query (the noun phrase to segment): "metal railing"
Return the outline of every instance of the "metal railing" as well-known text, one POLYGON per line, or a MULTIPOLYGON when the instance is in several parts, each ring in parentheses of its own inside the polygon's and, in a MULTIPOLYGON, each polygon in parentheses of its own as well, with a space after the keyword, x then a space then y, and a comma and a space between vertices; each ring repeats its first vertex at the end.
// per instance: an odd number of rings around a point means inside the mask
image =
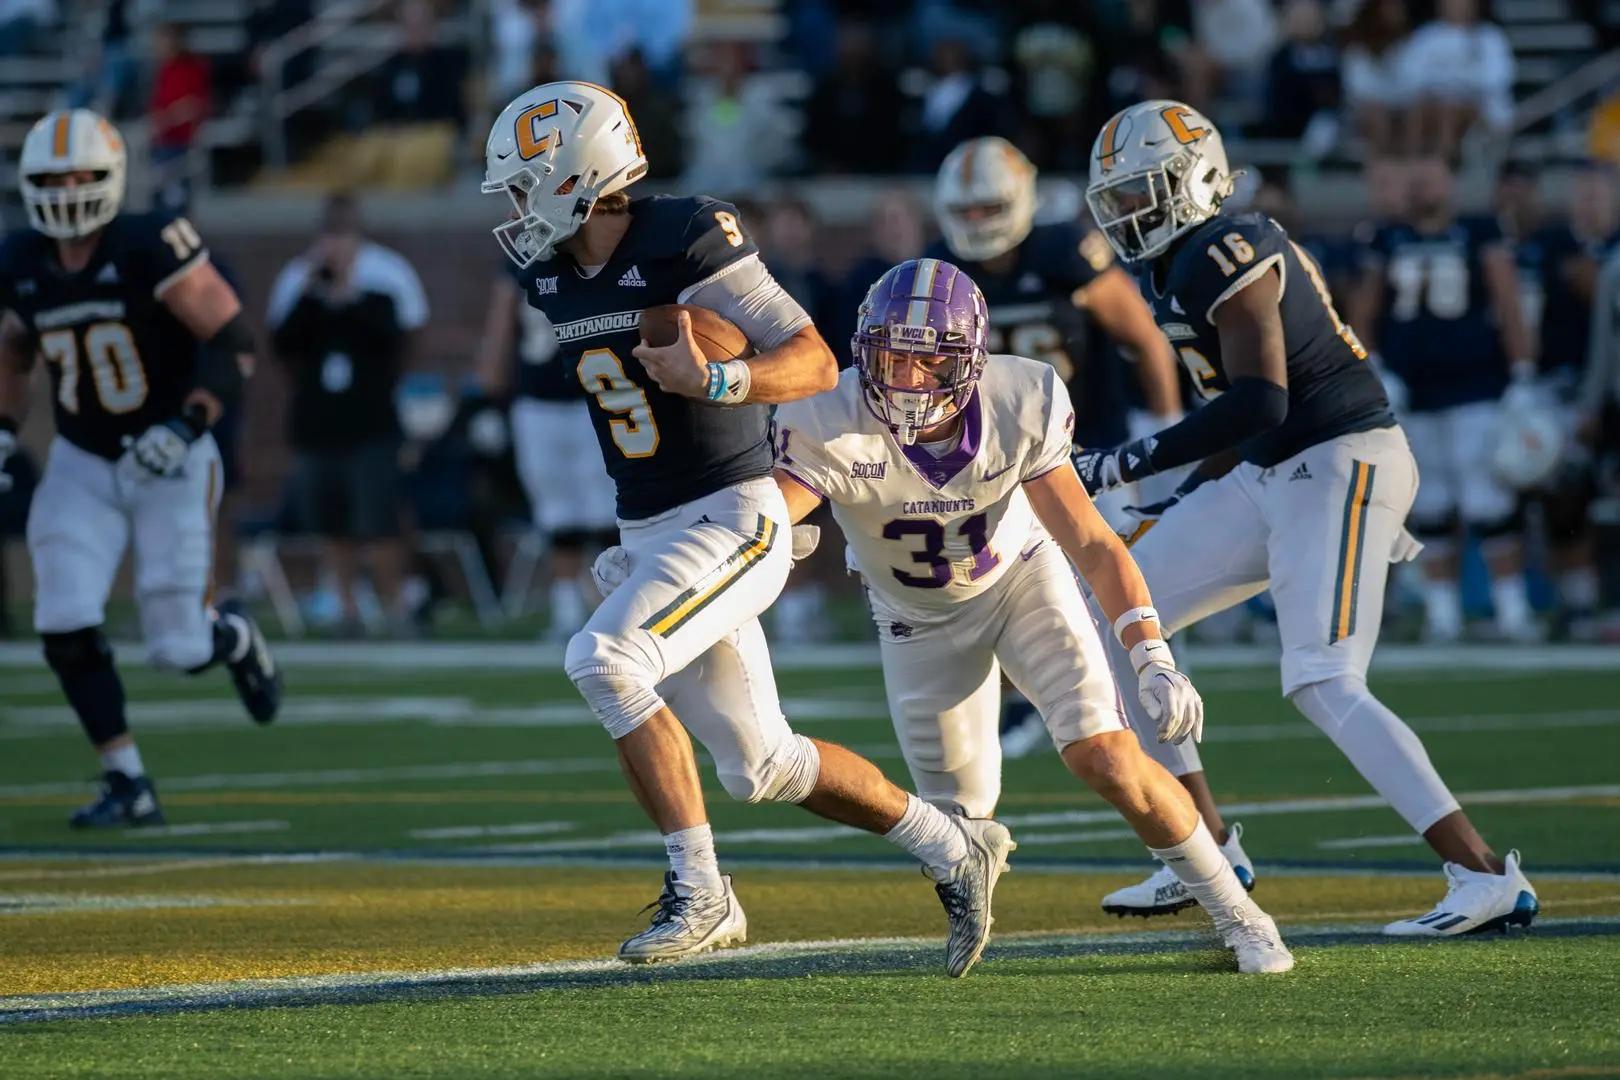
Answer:
POLYGON ((1513 140, 1530 129, 1591 96, 1620 85, 1620 48, 1595 57, 1516 103, 1511 120, 1503 130, 1490 131, 1478 124, 1465 142, 1465 156, 1477 164, 1498 165, 1509 156, 1513 140))

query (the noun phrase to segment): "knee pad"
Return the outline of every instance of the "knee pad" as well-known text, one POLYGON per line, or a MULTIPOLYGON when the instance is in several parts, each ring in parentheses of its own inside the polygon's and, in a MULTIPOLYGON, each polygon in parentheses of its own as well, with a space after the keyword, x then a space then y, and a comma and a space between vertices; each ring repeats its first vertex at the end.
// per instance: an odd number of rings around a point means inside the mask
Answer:
POLYGON ((615 742, 627 736, 663 707, 664 703, 656 689, 656 675, 635 662, 630 654, 614 647, 612 638, 586 630, 577 634, 570 640, 565 656, 566 673, 615 742))
POLYGON ((1444 817, 1458 809, 1458 805, 1433 766, 1420 739, 1406 723, 1374 697, 1362 679, 1344 675, 1303 686, 1288 697, 1298 710, 1329 737, 1380 795, 1420 834, 1444 817))
POLYGON ((41 635, 44 656, 51 669, 61 677, 71 677, 111 667, 113 663, 113 650, 98 626, 61 633, 45 633, 41 635))
POLYGON ((737 799, 751 804, 766 801, 800 804, 813 792, 820 769, 819 750, 810 739, 795 733, 781 743, 774 755, 757 768, 734 772, 720 770, 719 777, 727 792, 737 799))

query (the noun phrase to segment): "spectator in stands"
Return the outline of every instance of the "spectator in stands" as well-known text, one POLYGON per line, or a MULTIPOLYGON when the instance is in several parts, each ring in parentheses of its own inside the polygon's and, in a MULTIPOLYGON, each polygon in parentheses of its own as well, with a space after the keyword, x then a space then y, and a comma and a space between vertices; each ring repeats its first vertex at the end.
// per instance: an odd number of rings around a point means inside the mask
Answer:
POLYGON ((485 100, 496 111, 523 91, 537 84, 529 78, 534 51, 544 43, 549 43, 548 11, 543 0, 493 0, 490 13, 491 23, 492 60, 485 100))
POLYGON ((40 31, 57 20, 54 0, 0 0, 0 56, 17 56, 34 52, 40 31))
POLYGON ((1396 149, 1397 136, 1413 97, 1405 82, 1406 68, 1403 60, 1411 29, 1406 6, 1401 0, 1364 0, 1346 31, 1342 81, 1343 100, 1353 127, 1374 155, 1385 155, 1396 149))
POLYGON ((786 112, 769 84, 750 77, 753 66, 753 46, 742 42, 725 42, 712 45, 705 51, 705 78, 694 80, 688 92, 689 105, 685 124, 687 152, 683 187, 734 195, 758 184, 785 164, 790 150, 786 112))
POLYGON ((633 47, 640 50, 658 81, 669 90, 680 74, 681 56, 693 23, 693 0, 552 0, 552 26, 567 77, 604 83, 612 62, 633 47))
POLYGON ((1512 118, 1513 51, 1504 30, 1482 18, 1478 0, 1438 0, 1436 18, 1416 30, 1403 56, 1404 81, 1414 98, 1408 142, 1408 150, 1452 156, 1465 132, 1478 120, 1497 131, 1506 127, 1512 118))
POLYGON ((1298 139, 1304 137, 1310 157, 1321 157, 1331 148, 1337 133, 1337 112, 1340 101, 1340 58, 1338 48, 1329 35, 1326 12, 1321 0, 1290 0, 1283 12, 1284 40, 1271 57, 1268 74, 1266 134, 1276 137, 1298 139))
POLYGON ((908 163, 911 171, 932 173, 953 147, 970 138, 998 133, 1010 127, 1011 119, 1006 101, 987 89, 979 78, 972 40, 946 29, 934 42, 930 64, 931 80, 923 96, 919 128, 908 163))
MULTIPOLYGON (((679 97, 654 84, 651 71, 639 49, 632 48, 612 62, 610 87, 628 103, 649 164, 648 178, 670 179, 681 175, 685 168, 687 147, 682 130, 683 119, 679 97)), ((559 76, 532 79, 527 85, 539 85, 559 76)))
POLYGON ((1011 58, 1014 64, 1016 96, 1025 121, 1019 141, 1039 168, 1081 173, 1087 170, 1092 135, 1100 119, 1093 115, 1091 90, 1096 74, 1096 53, 1087 16, 1068 0, 1041 0, 1020 5, 1011 37, 1011 58))
POLYGON ((878 55, 873 25, 864 19, 844 18, 837 27, 834 69, 817 79, 805 105, 802 141, 811 171, 838 173, 890 173, 902 165, 900 123, 905 106, 893 68, 878 55))
POLYGON ((850 342, 855 314, 868 289, 874 281, 895 264, 921 256, 928 241, 928 220, 923 209, 905 188, 895 187, 880 193, 874 202, 865 233, 868 245, 846 268, 837 291, 830 318, 835 331, 823 334, 839 360, 840 368, 851 364, 850 342), (850 332, 836 331, 840 325, 848 328, 850 332))
POLYGON ((759 244, 763 255, 769 262, 774 277, 785 290, 811 317, 816 326, 829 338, 841 333, 845 323, 853 319, 853 312, 831 311, 833 288, 818 260, 818 245, 821 239, 821 228, 810 205, 800 199, 788 197, 772 201, 764 212, 759 244))
POLYGON ((130 31, 127 0, 108 0, 101 14, 102 19, 97 46, 88 57, 84 74, 67 92, 67 106, 74 108, 88 108, 110 118, 121 119, 131 111, 136 71, 130 49, 130 31))
POLYGON ((1213 80, 1227 96, 1248 111, 1258 109, 1266 87, 1266 67, 1279 38, 1277 19, 1270 0, 1201 0, 1192 5, 1193 28, 1200 58, 1214 66, 1213 80))
POLYGON ((373 101, 374 122, 354 147, 347 179, 350 187, 375 186, 409 189, 435 186, 450 180, 458 134, 467 126, 466 85, 469 58, 460 46, 438 44, 437 16, 429 0, 405 0, 400 9, 401 49, 387 60, 378 73, 373 101))
POLYGON ((294 390, 289 412, 290 440, 296 455, 294 499, 303 527, 322 538, 324 564, 338 583, 345 620, 357 626, 360 614, 354 595, 357 544, 364 549, 376 590, 397 626, 406 623, 399 592, 407 557, 401 540, 399 454, 401 432, 393 395, 416 332, 427 322, 428 308, 419 277, 403 256, 364 237, 355 201, 338 194, 327 201, 320 231, 310 249, 287 264, 272 287, 267 315, 277 356, 290 368, 294 390))
POLYGON ((1185 0, 1129 0, 1098 9, 1099 40, 1107 42, 1106 104, 1101 111, 1107 115, 1139 100, 1172 97, 1201 107, 1208 95, 1202 66, 1195 60, 1191 37, 1191 5, 1185 0))
POLYGON ((153 51, 157 62, 149 107, 149 120, 151 128, 151 158, 155 177, 158 203, 171 211, 180 211, 189 200, 189 170, 187 160, 202 124, 212 110, 212 79, 208 61, 188 49, 183 26, 173 23, 159 25, 153 36, 153 51))

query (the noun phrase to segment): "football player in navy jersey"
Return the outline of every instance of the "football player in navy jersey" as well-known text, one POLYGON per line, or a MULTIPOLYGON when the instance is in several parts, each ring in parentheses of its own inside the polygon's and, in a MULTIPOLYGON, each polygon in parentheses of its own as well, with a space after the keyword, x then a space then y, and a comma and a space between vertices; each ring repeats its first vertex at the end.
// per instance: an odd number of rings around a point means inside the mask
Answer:
POLYGON ((528 302, 543 311, 556 332, 560 361, 582 386, 615 489, 622 543, 599 558, 599 575, 617 586, 566 647, 565 670, 615 742, 631 790, 664 837, 671 867, 650 926, 623 943, 618 955, 629 963, 665 960, 746 940, 746 917, 716 858, 687 730, 711 752, 722 786, 739 800, 798 803, 823 816, 885 836, 921 860, 948 913, 947 971, 962 976, 988 942, 992 890, 1014 844, 997 822, 952 817, 893 786, 873 764, 841 747, 795 734, 783 718, 759 617, 781 591, 790 565, 789 515, 773 474, 769 406, 824 392, 838 377, 835 358, 804 312, 771 277, 734 205, 703 197, 630 198, 624 191, 648 169, 639 138, 622 99, 595 84, 564 80, 520 94, 496 119, 487 144, 484 192, 509 198, 512 212, 494 235, 522 272, 528 302), (683 310, 673 344, 651 346, 640 338, 641 311, 676 302, 715 311, 740 328, 756 352, 747 359, 705 361, 683 310))
MULTIPOLYGON (((1298 710, 1329 736, 1364 777, 1445 861, 1448 894, 1432 912, 1387 926, 1396 935, 1450 935, 1532 921, 1538 902, 1514 852, 1498 858, 1467 819, 1410 728, 1370 693, 1364 677, 1378 636, 1388 566, 1412 556, 1416 545, 1403 526, 1418 484, 1412 455, 1359 339, 1339 318, 1316 265, 1273 220, 1260 214, 1221 211, 1234 183, 1220 136, 1208 119, 1180 102, 1159 100, 1133 105, 1107 122, 1093 149, 1088 202, 1118 254, 1140 269, 1144 293, 1207 404, 1177 425, 1119 448, 1077 450, 1075 465, 1088 490, 1102 490, 1190 462, 1202 462, 1171 500, 1143 509, 1132 551, 1170 633, 1270 588, 1282 637, 1282 690, 1298 710)), ((1158 728, 1128 699, 1126 707, 1148 750, 1184 781, 1216 837, 1234 843, 1233 865, 1242 854, 1224 828, 1188 732, 1158 728)), ((1167 867, 1146 881, 1106 897, 1105 910, 1146 915, 1177 910, 1190 902, 1167 867)))
POLYGON ((162 668, 194 673, 224 662, 251 716, 262 724, 273 718, 280 702, 280 677, 257 626, 233 605, 210 606, 214 520, 222 485, 219 451, 209 430, 225 411, 237 407, 254 345, 236 294, 210 263, 208 251, 188 220, 167 215, 120 213, 125 183, 125 144, 111 124, 91 111, 80 109, 49 113, 27 133, 19 165, 20 185, 31 228, 8 235, 0 251, 0 457, 9 453, 26 404, 29 376, 38 356, 46 360, 52 385, 56 435, 28 521, 28 544, 36 578, 35 621, 49 663, 101 761, 104 774, 101 795, 70 819, 75 828, 162 824, 163 812, 127 725, 124 694, 102 626, 106 601, 126 548, 133 544, 135 593, 150 661, 162 668))
POLYGON ((523 273, 506 261, 493 282, 478 362, 479 381, 484 394, 497 399, 510 399, 509 418, 515 461, 537 531, 547 538, 550 575, 546 640, 564 642, 582 627, 589 613, 585 590, 591 588, 588 571, 590 557, 615 543, 613 487, 599 453, 584 390, 574 372, 563 363, 555 332, 545 314, 523 300, 523 273))
MULTIPOLYGON (((1171 350, 1130 275, 1119 266, 1103 234, 1074 220, 1036 225, 1037 170, 1022 152, 1004 138, 986 135, 955 146, 937 171, 933 210, 943 236, 926 254, 958 265, 978 284, 990 308, 989 352, 1021 355, 1052 364, 1068 388, 1076 410, 1075 439, 1084 445, 1111 445, 1155 431, 1181 418, 1180 388, 1171 350), (1112 341, 1096 338, 1099 327, 1112 341)), ((1001 720, 1003 754, 1016 758, 1039 749, 1047 732, 1034 706, 1016 692, 1007 693, 1001 720)), ((1101 508, 1111 519, 1127 504, 1157 501, 1174 489, 1175 477, 1166 485, 1126 489, 1104 496, 1101 508)))
POLYGON ((1513 378, 1528 380, 1535 372, 1532 340, 1526 332, 1513 253, 1495 216, 1459 216, 1454 208, 1452 171, 1443 159, 1429 156, 1408 164, 1408 216, 1379 230, 1368 247, 1354 316, 1390 373, 1402 380, 1407 398, 1403 422, 1424 479, 1412 508, 1413 530, 1425 543, 1421 562, 1427 637, 1454 641, 1462 632, 1462 609, 1458 586, 1458 525, 1481 538, 1491 578, 1496 627, 1508 639, 1532 639, 1538 635, 1523 576, 1521 526, 1517 495, 1490 468, 1492 446, 1498 432, 1501 399, 1513 378))

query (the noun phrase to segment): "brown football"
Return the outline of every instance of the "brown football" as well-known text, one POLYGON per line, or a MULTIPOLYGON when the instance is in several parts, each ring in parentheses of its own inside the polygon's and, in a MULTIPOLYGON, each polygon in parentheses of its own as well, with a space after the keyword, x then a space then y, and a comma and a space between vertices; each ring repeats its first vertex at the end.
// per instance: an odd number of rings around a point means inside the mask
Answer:
POLYGON ((684 310, 689 314, 694 338, 705 359, 723 361, 753 355, 753 349, 740 329, 722 316, 710 310, 692 305, 672 305, 650 307, 643 312, 640 327, 641 337, 651 346, 673 345, 677 336, 677 312, 684 310))

